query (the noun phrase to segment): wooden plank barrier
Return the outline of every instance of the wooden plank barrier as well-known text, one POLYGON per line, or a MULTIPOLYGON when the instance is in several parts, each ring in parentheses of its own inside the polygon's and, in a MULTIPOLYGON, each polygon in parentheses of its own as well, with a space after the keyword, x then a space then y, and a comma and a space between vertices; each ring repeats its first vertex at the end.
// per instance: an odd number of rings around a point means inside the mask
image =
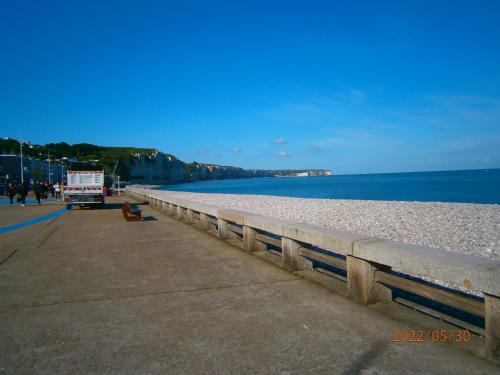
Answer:
POLYGON ((481 317, 485 317, 484 303, 475 299, 466 297, 462 295, 428 285, 381 271, 375 271, 375 281, 387 285, 433 300, 438 301, 449 306, 456 308, 481 317))
POLYGON ((263 243, 275 246, 281 248, 282 244, 282 241, 271 236, 266 235, 261 233, 256 233, 255 237, 257 241, 263 242, 263 243))

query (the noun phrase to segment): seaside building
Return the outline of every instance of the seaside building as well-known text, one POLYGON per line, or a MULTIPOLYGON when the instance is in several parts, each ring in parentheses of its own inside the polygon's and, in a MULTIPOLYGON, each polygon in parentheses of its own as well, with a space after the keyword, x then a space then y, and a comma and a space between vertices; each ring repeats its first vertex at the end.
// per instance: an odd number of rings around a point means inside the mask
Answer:
POLYGON ((298 177, 319 176, 330 176, 333 174, 332 170, 310 170, 298 172, 294 175, 298 177))
MULTIPOLYGON (((63 164, 54 162, 49 163, 48 161, 27 157, 23 157, 24 176, 24 180, 30 182, 34 180, 49 180, 53 182, 61 182, 65 172, 66 172, 66 168, 63 164)), ((4 155, 0 155, 0 183, 5 183, 11 181, 21 181, 21 158, 17 155, 4 155)))

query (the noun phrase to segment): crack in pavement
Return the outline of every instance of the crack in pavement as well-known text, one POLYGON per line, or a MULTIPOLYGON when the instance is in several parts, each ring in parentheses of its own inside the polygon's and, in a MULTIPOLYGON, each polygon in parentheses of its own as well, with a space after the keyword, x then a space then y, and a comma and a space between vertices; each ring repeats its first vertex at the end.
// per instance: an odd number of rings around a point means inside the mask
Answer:
POLYGON ((34 248, 37 249, 41 247, 55 232, 58 228, 58 226, 57 226, 51 230, 34 248))
POLYGON ((151 296, 171 295, 172 294, 190 293, 202 291, 214 291, 235 288, 247 287, 251 286, 292 282, 294 281, 299 282, 305 282, 308 280, 297 278, 283 280, 268 281, 245 284, 228 285, 213 287, 207 287, 183 290, 177 290, 142 294, 114 297, 110 297, 90 299, 83 300, 67 301, 56 302, 40 304, 22 305, 16 305, 6 306, 0 310, 0 314, 10 310, 17 310, 33 308, 40 308, 52 306, 73 304, 97 302, 112 301, 116 301, 126 299, 139 298, 151 296))
POLYGON ((1 266, 6 262, 16 253, 17 253, 18 250, 16 249, 17 250, 13 250, 7 257, 0 261, 0 266, 1 266))

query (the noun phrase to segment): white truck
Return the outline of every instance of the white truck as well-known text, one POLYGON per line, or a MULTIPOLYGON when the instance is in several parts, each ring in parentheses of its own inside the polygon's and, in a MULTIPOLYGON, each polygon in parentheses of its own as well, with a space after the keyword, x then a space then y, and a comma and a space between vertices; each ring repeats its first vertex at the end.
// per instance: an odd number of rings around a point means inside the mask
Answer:
POLYGON ((63 196, 67 209, 71 209, 72 205, 79 205, 80 207, 91 206, 103 207, 105 199, 104 190, 104 171, 68 171, 67 176, 67 185, 63 187, 63 196))

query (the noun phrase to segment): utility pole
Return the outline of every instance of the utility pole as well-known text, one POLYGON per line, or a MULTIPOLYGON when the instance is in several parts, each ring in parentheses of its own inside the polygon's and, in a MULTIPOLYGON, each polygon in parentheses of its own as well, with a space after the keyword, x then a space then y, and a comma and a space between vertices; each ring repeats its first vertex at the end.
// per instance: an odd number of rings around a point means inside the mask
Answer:
POLYGON ((48 160, 49 174, 49 182, 50 186, 52 184, 51 175, 51 164, 50 155, 50 151, 47 151, 48 156, 48 160))
POLYGON ((112 174, 112 179, 113 183, 112 188, 115 189, 116 189, 116 185, 115 176, 116 171, 119 160, 117 160, 114 167, 112 174))
POLYGON ((21 175, 21 184, 24 185, 24 173, 23 156, 23 149, 22 140, 20 137, 20 157, 21 175))

